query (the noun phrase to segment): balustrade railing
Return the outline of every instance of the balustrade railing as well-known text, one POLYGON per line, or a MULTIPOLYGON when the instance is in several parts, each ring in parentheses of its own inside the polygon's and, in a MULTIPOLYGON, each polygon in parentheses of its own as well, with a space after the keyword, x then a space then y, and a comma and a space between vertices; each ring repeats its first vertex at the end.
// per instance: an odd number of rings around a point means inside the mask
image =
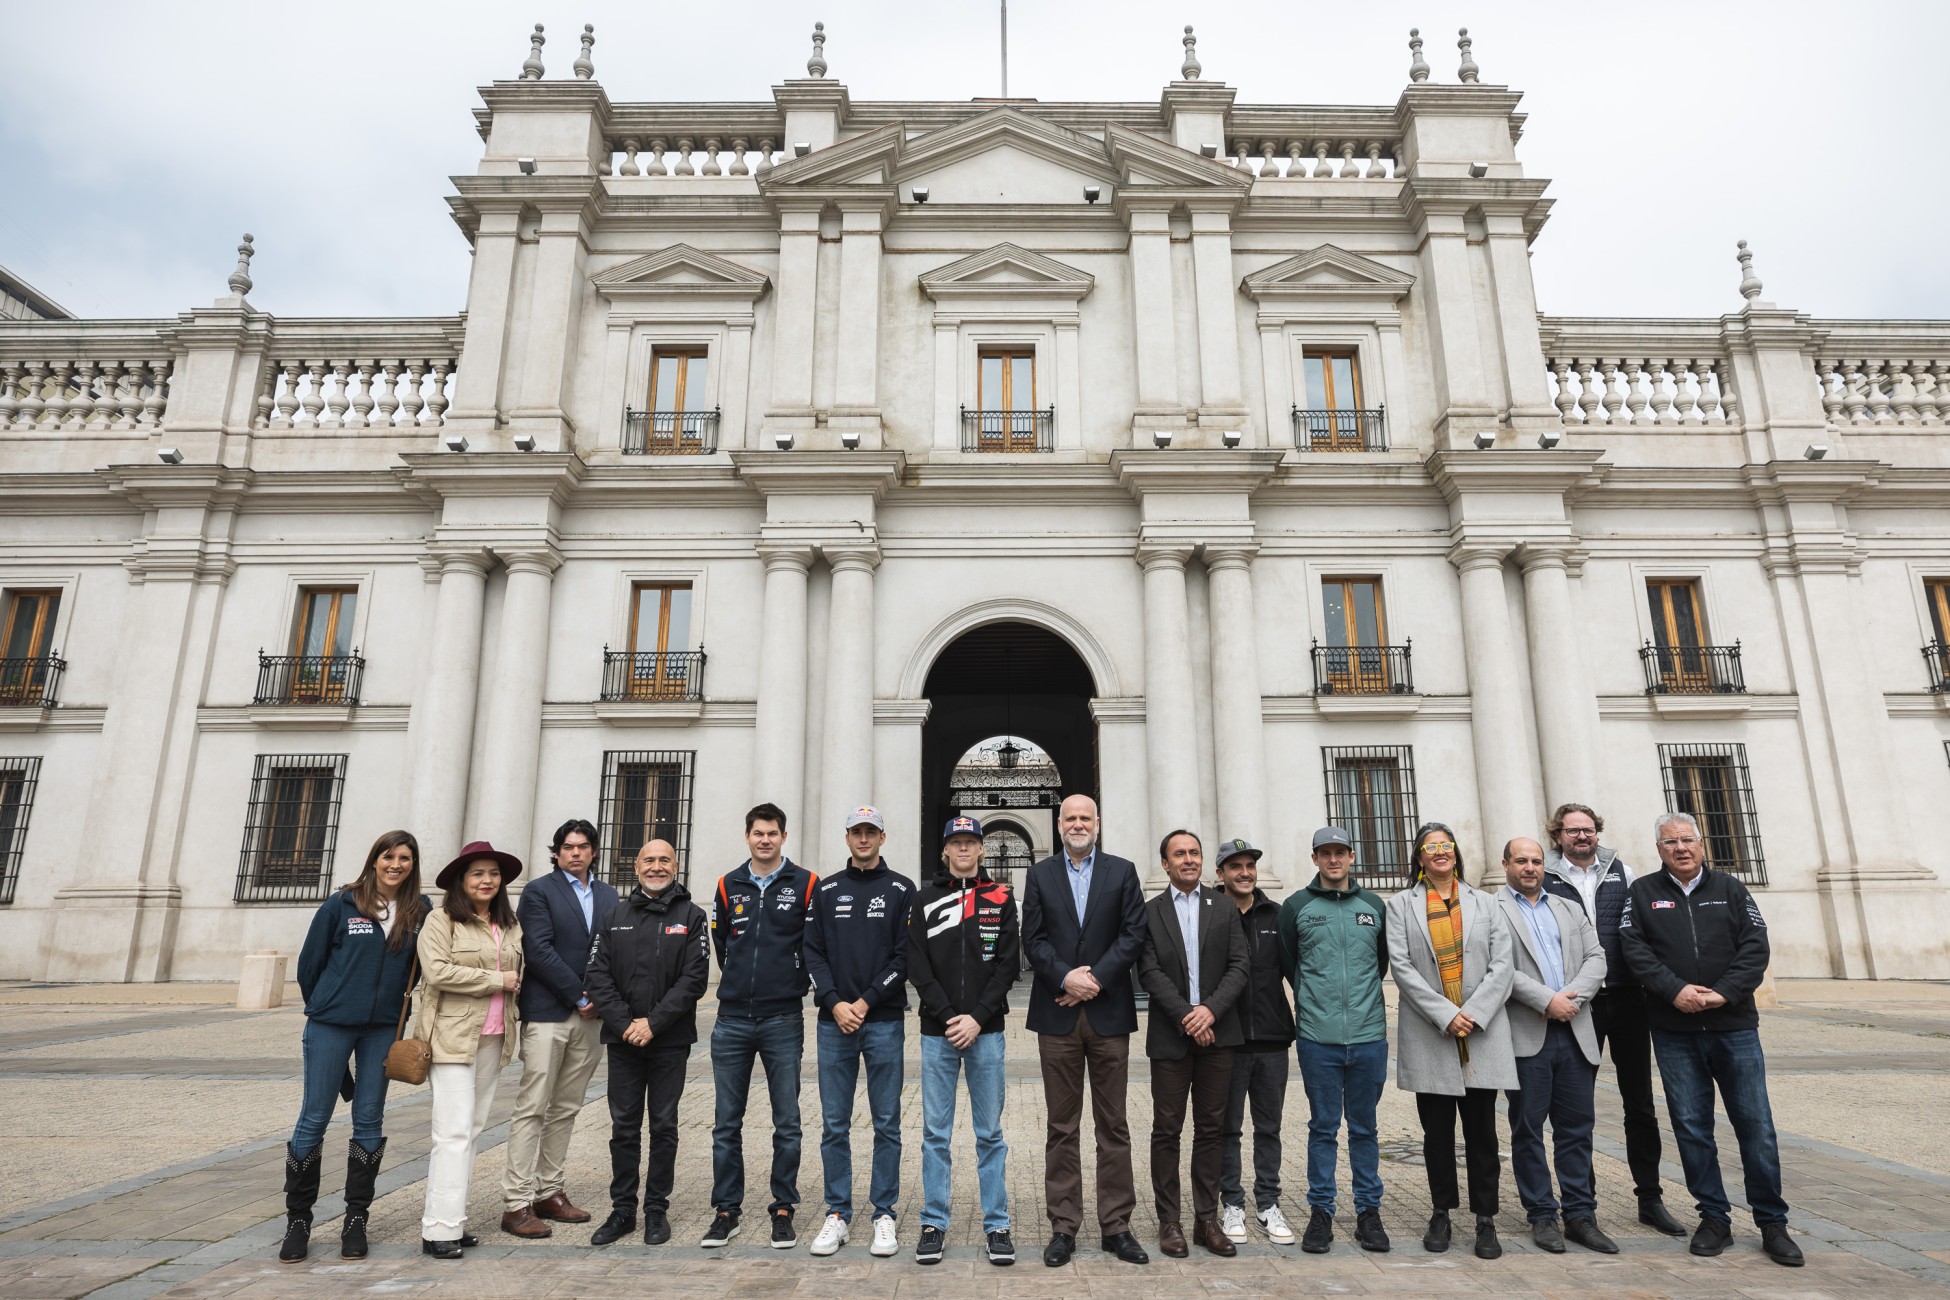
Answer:
POLYGON ((1292 410, 1292 422, 1296 448, 1308 452, 1355 452, 1388 450, 1384 408, 1362 409, 1305 409, 1294 406, 1292 410))
POLYGON ((96 358, 8 358, 0 361, 0 430, 25 431, 148 430, 160 426, 167 409, 173 361, 165 357, 131 359, 125 356, 96 358))
POLYGON ((0 707, 53 708, 56 703, 60 679, 66 667, 65 661, 55 654, 46 656, 0 658, 0 707))
POLYGON ((638 701, 678 701, 702 699, 702 682, 706 657, 702 648, 696 651, 614 652, 605 647, 603 680, 600 699, 605 702, 638 701))
POLYGON ((1740 644, 1730 646, 1662 646, 1646 643, 1640 651, 1647 695, 1674 694, 1745 693, 1740 644))
POLYGON ((1414 694, 1412 675, 1412 641, 1399 646, 1321 646, 1315 641, 1311 651, 1315 694, 1414 694))
POLYGON ((307 356, 273 360, 267 367, 266 381, 256 401, 255 429, 381 430, 444 426, 456 364, 456 352, 444 350, 430 355, 307 356))
POLYGON ((1405 170, 1398 156, 1399 143, 1391 139, 1328 137, 1278 137, 1236 137, 1229 160, 1233 166, 1251 171, 1261 179, 1356 180, 1404 179, 1405 170))
POLYGON ((606 141, 610 154, 607 174, 623 177, 760 177, 770 172, 780 156, 779 136, 722 131, 612 137, 606 141))
POLYGON ((1019 410, 981 410, 961 407, 961 451, 978 453, 1053 452, 1053 430, 1054 408, 1019 410))
POLYGON ((714 409, 707 411, 672 412, 627 410, 622 449, 623 454, 707 454, 716 451, 721 411, 714 409))
POLYGON ((1723 426, 1740 423, 1738 401, 1723 357, 1686 355, 1558 355, 1549 357, 1547 372, 1554 402, 1568 427, 1628 426, 1636 428, 1696 426, 1723 426))
POLYGON ((364 662, 355 649, 351 655, 315 656, 273 656, 259 653, 259 675, 253 705, 358 705, 364 662))
POLYGON ((1939 640, 1932 640, 1923 647, 1922 652, 1930 677, 1932 694, 1950 693, 1950 646, 1939 640))
POLYGON ((1817 360, 1816 382, 1829 429, 1866 425, 1937 426, 1950 422, 1950 362, 1940 358, 1865 358, 1858 355, 1817 360))

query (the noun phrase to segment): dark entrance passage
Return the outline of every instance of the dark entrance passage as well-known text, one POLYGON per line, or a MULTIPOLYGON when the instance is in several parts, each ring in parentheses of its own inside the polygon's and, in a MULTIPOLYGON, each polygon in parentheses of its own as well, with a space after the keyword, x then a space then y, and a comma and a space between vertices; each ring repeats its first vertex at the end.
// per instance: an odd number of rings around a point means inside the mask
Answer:
MULTIPOLYGON (((970 749, 989 738, 1011 734, 1045 751, 1059 775, 1056 789, 1037 800, 1052 805, 1073 792, 1098 797, 1096 730, 1088 705, 1096 690, 1088 667, 1064 639, 1043 628, 1020 622, 1001 622, 974 629, 955 640, 938 656, 926 679, 925 692, 932 706, 922 737, 922 840, 916 860, 925 879, 939 862, 941 827, 956 810, 952 798, 956 765, 970 749)), ((967 807, 971 815, 985 816, 984 810, 967 807)))

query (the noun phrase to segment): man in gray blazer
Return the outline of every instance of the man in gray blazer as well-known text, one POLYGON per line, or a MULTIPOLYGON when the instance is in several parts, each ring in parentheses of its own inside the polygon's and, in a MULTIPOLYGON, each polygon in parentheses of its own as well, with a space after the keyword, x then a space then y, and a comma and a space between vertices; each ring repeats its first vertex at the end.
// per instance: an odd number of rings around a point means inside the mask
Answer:
POLYGON ((1520 1087, 1508 1093, 1512 1169, 1536 1245, 1549 1252, 1563 1253, 1566 1238, 1599 1253, 1616 1254, 1619 1247, 1596 1226, 1592 1144, 1599 1051, 1590 1003, 1603 984, 1608 963, 1594 928, 1579 905, 1545 891, 1545 852, 1536 840, 1521 837, 1507 842, 1502 861, 1509 884, 1498 896, 1514 935, 1514 969, 1508 1016, 1520 1087), (1546 1118, 1553 1129, 1556 1171, 1565 1221, 1561 1234, 1542 1134, 1546 1118))
POLYGON ((1154 1117, 1151 1141, 1151 1170, 1163 1252, 1181 1258, 1189 1252, 1182 1228, 1179 1171, 1182 1133, 1189 1094, 1193 1119, 1192 1194, 1195 1216, 1193 1239, 1217 1256, 1234 1256, 1238 1249, 1223 1231, 1218 1218, 1222 1153, 1220 1137, 1229 1100, 1233 1050, 1244 1040, 1236 1004, 1249 983, 1249 956, 1239 911, 1220 892, 1202 886, 1202 847, 1195 833, 1182 829, 1168 833, 1160 845, 1161 862, 1171 886, 1145 904, 1145 937, 1138 968, 1139 981, 1151 999, 1145 1052, 1151 1063, 1154 1117))

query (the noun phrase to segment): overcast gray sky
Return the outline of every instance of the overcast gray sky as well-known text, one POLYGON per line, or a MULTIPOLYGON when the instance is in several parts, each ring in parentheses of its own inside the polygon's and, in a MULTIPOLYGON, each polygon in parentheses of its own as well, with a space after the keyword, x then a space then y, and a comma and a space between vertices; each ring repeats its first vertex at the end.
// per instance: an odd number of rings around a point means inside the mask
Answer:
MULTIPOLYGON (((576 0, 290 4, 68 0, 7 7, 7 71, 0 79, 0 261, 82 316, 168 316, 220 294, 240 231, 257 235, 254 304, 282 315, 450 313, 464 307, 468 249, 446 213, 447 176, 475 169, 475 86, 517 76, 532 23, 547 24, 549 76, 568 76, 583 22, 597 25, 596 73, 613 101, 766 99, 774 82, 803 73, 812 21, 825 20, 831 73, 858 100, 996 95, 996 0, 733 0, 675 5, 576 0)), ((1456 81, 1455 28, 1469 25, 1484 80, 1522 90, 1529 121, 1519 150, 1529 175, 1550 178, 1556 210, 1533 250, 1541 309, 1563 314, 1716 315, 1739 307, 1734 241, 1751 240, 1770 299, 1820 316, 1950 318, 1950 262, 1942 237, 1950 196, 1945 126, 1950 120, 1950 2, 1607 3, 1424 0, 1341 5, 1265 0, 1012 0, 1011 91, 1044 99, 1154 100, 1180 64, 1182 24, 1195 22, 1206 78, 1235 86, 1241 102, 1393 103, 1407 77, 1406 29, 1420 26, 1436 82, 1456 81)))

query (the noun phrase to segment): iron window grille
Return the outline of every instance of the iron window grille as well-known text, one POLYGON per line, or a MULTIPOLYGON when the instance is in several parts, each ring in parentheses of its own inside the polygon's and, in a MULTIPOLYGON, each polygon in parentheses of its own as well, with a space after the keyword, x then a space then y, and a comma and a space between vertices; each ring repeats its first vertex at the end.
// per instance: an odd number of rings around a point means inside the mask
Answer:
POLYGON ((702 685, 706 656, 702 648, 695 651, 656 651, 633 653, 611 650, 605 645, 601 700, 605 702, 624 701, 694 701, 702 699, 702 685))
POLYGON ((1922 653, 1930 674, 1932 694, 1950 692, 1950 646, 1939 640, 1933 640, 1923 648, 1922 653))
POLYGON ((36 788, 41 760, 39 756, 0 758, 0 906, 13 903, 36 788))
POLYGON ((60 679, 66 667, 65 661, 56 654, 31 657, 0 658, 0 707, 55 708, 60 679))
POLYGON ((627 455, 665 455, 708 454, 716 451, 721 410, 714 408, 710 410, 676 411, 627 410, 622 452, 627 455))
POLYGON ((1412 746, 1322 747, 1323 771, 1329 824, 1346 828, 1354 842, 1356 883, 1379 892, 1407 887, 1411 873, 1412 843, 1418 818, 1412 746))
POLYGON ((1039 409, 972 409, 960 407, 962 437, 960 450, 971 453, 1041 453, 1053 451, 1054 407, 1039 409))
POLYGON ((1312 649, 1315 694, 1414 694, 1411 659, 1412 641, 1399 646, 1320 646, 1316 640, 1312 649))
POLYGON ((1645 643, 1639 652, 1644 672, 1646 694, 1737 694, 1745 692, 1740 642, 1730 646, 1668 646, 1645 643))
POLYGON ((1767 880, 1751 780, 1744 743, 1660 744, 1659 749, 1667 811, 1688 813, 1699 825, 1708 868, 1735 876, 1750 885, 1765 885, 1767 880))
POLYGON ((274 656, 259 652, 259 674, 253 705, 359 705, 364 663, 356 648, 348 655, 296 656, 274 656))
POLYGON ((602 874, 615 887, 625 892, 635 884, 634 862, 639 849, 651 839, 664 839, 676 848, 681 871, 688 877, 695 751, 605 751, 600 799, 602 874))
POLYGON ((1366 409, 1304 409, 1297 406, 1292 407, 1292 423, 1296 449, 1308 452, 1378 452, 1387 450, 1385 407, 1366 409))
POLYGON ((292 903, 321 901, 329 892, 348 755, 340 754, 282 754, 257 756, 252 780, 234 898, 238 903, 292 903))

